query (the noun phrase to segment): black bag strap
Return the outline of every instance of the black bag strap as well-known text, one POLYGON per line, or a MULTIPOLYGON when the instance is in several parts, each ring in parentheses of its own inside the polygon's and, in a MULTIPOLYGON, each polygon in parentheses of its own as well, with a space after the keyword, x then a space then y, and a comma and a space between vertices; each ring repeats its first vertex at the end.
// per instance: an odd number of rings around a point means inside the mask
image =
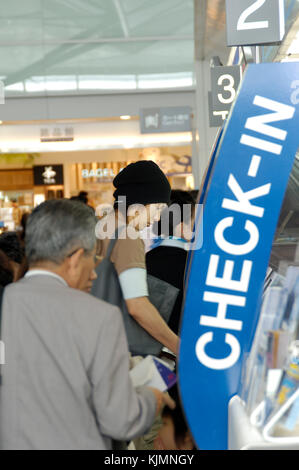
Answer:
POLYGON ((111 255, 116 243, 118 240, 119 235, 121 231, 126 227, 124 226, 119 226, 115 231, 114 236, 110 241, 106 254, 105 259, 110 259, 111 255))
POLYGON ((107 253, 106 251, 105 259, 110 259, 111 255, 116 243, 118 240, 118 239, 115 235, 114 238, 110 240, 110 242, 108 246, 107 253))

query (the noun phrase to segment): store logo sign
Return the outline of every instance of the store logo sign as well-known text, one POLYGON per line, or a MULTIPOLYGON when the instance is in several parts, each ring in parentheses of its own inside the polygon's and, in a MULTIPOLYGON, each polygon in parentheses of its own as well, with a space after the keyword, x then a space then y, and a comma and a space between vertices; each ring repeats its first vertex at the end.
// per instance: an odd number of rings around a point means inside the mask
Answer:
POLYGON ((56 180, 55 181, 56 172, 54 171, 52 166, 48 166, 50 167, 45 167, 45 171, 42 174, 42 175, 44 179, 44 184, 48 185, 55 184, 56 180))
MULTIPOLYGON (((93 178, 113 178, 116 176, 112 168, 98 168, 96 169, 83 169, 81 173, 82 174, 82 178, 86 179, 93 178)), ((121 169, 120 172, 122 169, 121 167, 121 169)))
POLYGON ((74 140, 74 131, 73 127, 67 126, 68 127, 60 126, 56 126, 54 127, 42 127, 40 130, 40 141, 45 143, 54 142, 69 142, 74 140))
POLYGON ((36 186, 59 185, 64 185, 63 169, 63 165, 42 165, 33 167, 34 185, 36 186))
POLYGON ((251 346, 258 320, 264 281, 279 214, 290 172, 299 143, 298 127, 299 109, 291 102, 292 84, 299 72, 299 64, 275 64, 251 65, 247 71, 230 119, 227 124, 221 142, 203 211, 203 248, 192 253, 181 334, 179 374, 183 402, 189 424, 197 444, 200 449, 227 449, 228 405, 231 397, 239 392, 242 366, 251 346), (275 75, 275 80, 269 82, 263 78, 275 75))

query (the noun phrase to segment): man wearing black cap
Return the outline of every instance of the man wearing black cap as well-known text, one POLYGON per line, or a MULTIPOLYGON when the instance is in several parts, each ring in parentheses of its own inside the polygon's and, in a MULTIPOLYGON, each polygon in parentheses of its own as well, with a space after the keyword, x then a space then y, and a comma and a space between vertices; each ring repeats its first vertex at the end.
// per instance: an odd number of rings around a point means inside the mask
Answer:
MULTIPOLYGON (((123 224, 125 230, 119 232, 118 239, 114 247, 110 258, 113 263, 118 276, 122 292, 129 315, 152 337, 175 354, 178 354, 179 341, 178 337, 168 326, 158 311, 148 298, 148 290, 144 243, 138 234, 141 230, 160 218, 161 211, 170 201, 171 188, 165 175, 153 161, 139 161, 129 165, 116 176, 113 182, 116 189, 114 193, 114 211, 102 220, 102 227, 109 225, 109 221, 113 221, 119 229, 123 224)), ((98 235, 102 240, 99 256, 105 257, 110 241, 107 237, 108 230, 105 237, 98 235)), ((132 355, 142 355, 143 351, 135 351, 129 340, 129 348, 132 355)), ((113 238, 114 234, 113 229, 108 236, 113 238)))
POLYGON ((164 203, 168 204, 170 200, 171 187, 165 175, 153 161, 139 161, 129 165, 116 176, 113 183, 116 188, 114 193, 115 203, 117 204, 120 197, 125 196, 127 200, 127 205, 128 207, 133 204, 140 204, 144 205, 156 203, 164 203))

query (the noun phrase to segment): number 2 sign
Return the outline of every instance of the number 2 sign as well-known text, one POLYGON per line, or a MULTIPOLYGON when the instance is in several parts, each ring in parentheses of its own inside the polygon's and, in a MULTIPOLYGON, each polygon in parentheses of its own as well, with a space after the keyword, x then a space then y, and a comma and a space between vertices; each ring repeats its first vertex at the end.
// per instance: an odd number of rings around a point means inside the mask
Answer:
POLYGON ((285 32, 284 0, 226 0, 227 43, 228 46, 258 45, 282 42, 285 32))

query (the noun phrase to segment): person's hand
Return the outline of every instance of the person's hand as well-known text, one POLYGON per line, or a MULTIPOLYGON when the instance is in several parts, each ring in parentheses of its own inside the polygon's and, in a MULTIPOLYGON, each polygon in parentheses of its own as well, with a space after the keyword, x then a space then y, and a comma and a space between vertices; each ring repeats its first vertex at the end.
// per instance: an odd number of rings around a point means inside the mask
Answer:
POLYGON ((158 416, 160 412, 165 405, 172 409, 175 409, 176 405, 175 401, 170 397, 168 393, 164 393, 159 390, 155 388, 149 387, 150 390, 154 393, 156 400, 157 404, 156 409, 156 416, 158 416))

